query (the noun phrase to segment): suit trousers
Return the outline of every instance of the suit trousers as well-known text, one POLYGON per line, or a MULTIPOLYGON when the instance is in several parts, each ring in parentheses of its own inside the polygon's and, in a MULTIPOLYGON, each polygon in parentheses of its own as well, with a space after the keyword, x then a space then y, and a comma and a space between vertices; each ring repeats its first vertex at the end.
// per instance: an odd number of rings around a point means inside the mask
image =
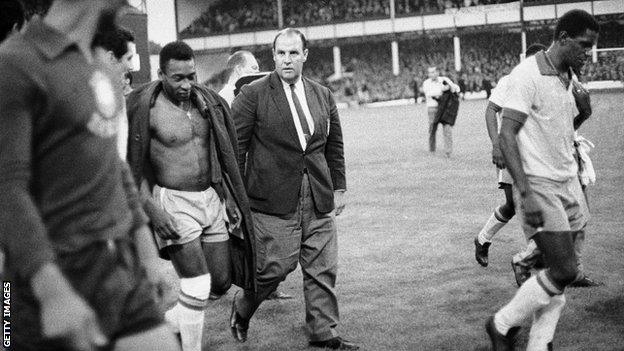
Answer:
MULTIPOLYGON (((432 153, 436 151, 436 138, 437 128, 439 123, 434 123, 435 117, 437 111, 437 107, 428 107, 429 136, 429 149, 432 153)), ((448 124, 442 124, 443 128, 443 132, 445 148, 444 150, 447 155, 450 155, 452 152, 452 126, 448 124)))
POLYGON ((261 302, 284 280, 289 273, 295 270, 299 261, 302 268, 307 330, 311 341, 323 341, 337 336, 335 329, 339 320, 338 302, 334 292, 337 272, 337 234, 334 211, 327 213, 318 213, 315 208, 309 182, 308 175, 304 174, 300 191, 299 202, 295 213, 279 216, 252 211, 256 241, 257 263, 257 288, 256 301, 261 302))

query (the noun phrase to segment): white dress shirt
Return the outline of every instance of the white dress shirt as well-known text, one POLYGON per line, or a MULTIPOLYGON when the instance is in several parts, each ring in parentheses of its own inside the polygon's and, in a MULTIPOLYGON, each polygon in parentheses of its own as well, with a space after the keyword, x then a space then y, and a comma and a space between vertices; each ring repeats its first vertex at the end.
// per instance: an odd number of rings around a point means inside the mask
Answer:
POLYGON ((233 101, 235 97, 234 95, 235 85, 228 82, 224 86, 218 93, 220 96, 224 98, 230 107, 231 107, 233 101))
POLYGON ((446 81, 450 87, 451 92, 460 92, 459 86, 454 83, 448 78, 443 76, 439 76, 438 78, 434 79, 429 78, 423 82, 423 91, 425 95, 427 107, 438 107, 438 102, 434 98, 440 97, 444 90, 444 86, 443 81, 446 81))
MULTIPOLYGON (((306 150, 307 144, 295 106, 292 98, 292 94, 290 84, 285 82, 282 79, 282 85, 288 101, 290 109, 298 136, 301 145, 303 150, 306 150)), ((305 119, 307 120, 310 132, 310 136, 314 134, 314 124, 308 105, 303 82, 300 78, 295 84, 295 92, 305 115, 305 119)))

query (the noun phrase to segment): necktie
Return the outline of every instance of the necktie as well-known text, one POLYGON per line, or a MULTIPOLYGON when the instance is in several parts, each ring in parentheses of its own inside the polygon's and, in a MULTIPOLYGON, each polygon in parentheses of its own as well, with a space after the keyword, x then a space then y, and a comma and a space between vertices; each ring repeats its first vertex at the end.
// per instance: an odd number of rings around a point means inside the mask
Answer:
POLYGON ((311 135, 308 123, 299 100, 295 91, 295 84, 289 84, 292 94, 292 98, 303 132, 306 143, 310 140, 311 135))

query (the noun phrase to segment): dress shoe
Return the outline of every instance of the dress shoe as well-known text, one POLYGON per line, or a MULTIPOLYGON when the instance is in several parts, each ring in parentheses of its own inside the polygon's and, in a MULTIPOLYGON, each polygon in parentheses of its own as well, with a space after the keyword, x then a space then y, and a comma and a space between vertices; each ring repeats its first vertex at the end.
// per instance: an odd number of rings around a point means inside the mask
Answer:
POLYGON ((585 275, 581 278, 576 280, 572 283, 571 282, 570 287, 595 287, 604 285, 603 283, 599 282, 596 281, 592 279, 585 275))
POLYGON ((291 299, 294 297, 282 291, 276 290, 275 290, 265 299, 268 300, 282 300, 291 299))
POLYGON ((530 268, 524 265, 519 262, 515 262, 512 258, 511 264, 514 275, 515 280, 518 286, 519 287, 530 278, 531 274, 530 268))
POLYGON ((245 319, 240 316, 236 310, 236 298, 238 292, 234 296, 232 303, 232 306, 230 320, 230 326, 232 334, 235 339, 240 342, 245 342, 247 339, 247 333, 249 325, 249 320, 245 319))
POLYGON ((340 337, 335 337, 330 339, 322 341, 310 341, 309 344, 310 346, 315 347, 331 349, 340 350, 357 350, 360 348, 357 345, 340 337))
POLYGON ((485 242, 482 246, 479 242, 478 238, 474 238, 475 250, 475 256, 476 260, 481 266, 486 267, 488 266, 488 258, 489 246, 492 244, 489 242, 485 242))
POLYGON ((509 329, 507 335, 503 335, 499 333, 494 324, 494 316, 491 316, 486 323, 486 330, 490 338, 492 345, 492 351, 514 351, 515 349, 516 338, 519 331, 521 327, 514 327, 509 329))

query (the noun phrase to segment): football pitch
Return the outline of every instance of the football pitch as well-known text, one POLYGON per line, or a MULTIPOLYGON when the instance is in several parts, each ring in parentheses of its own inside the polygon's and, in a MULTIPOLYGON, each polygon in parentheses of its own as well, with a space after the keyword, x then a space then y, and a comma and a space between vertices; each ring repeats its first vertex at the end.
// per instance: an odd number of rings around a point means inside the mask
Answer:
MULTIPOLYGON (((504 201, 502 191, 497 189, 495 169, 491 162, 491 148, 484 122, 485 100, 462 102, 454 131, 454 153, 450 159, 443 157, 441 127, 438 132, 438 153, 430 155, 427 145, 427 117, 423 104, 376 108, 353 108, 340 111, 344 137, 348 188, 346 209, 337 219, 339 230, 339 269, 337 287, 341 316, 339 330, 344 337, 361 345, 364 350, 490 350, 484 327, 485 319, 509 300, 517 289, 510 266, 511 256, 524 246, 525 241, 516 218, 497 234, 490 249, 490 265, 486 268, 479 266, 474 259, 473 239, 495 207, 504 201)), ((597 174, 597 183, 588 189, 592 218, 588 227, 582 260, 585 268, 592 278, 605 283, 602 287, 567 289, 567 299, 554 340, 554 350, 624 350, 624 93, 592 93, 593 116, 579 131, 597 146, 590 154, 597 174)), ((231 299, 236 288, 232 288, 223 299, 209 304, 204 332, 206 350, 309 350, 304 327, 305 320, 301 273, 298 268, 279 288, 294 296, 293 300, 265 301, 251 321, 248 341, 243 344, 236 343, 231 336, 228 325, 231 299)), ((525 345, 529 327, 528 321, 521 333, 521 346, 525 345)))

